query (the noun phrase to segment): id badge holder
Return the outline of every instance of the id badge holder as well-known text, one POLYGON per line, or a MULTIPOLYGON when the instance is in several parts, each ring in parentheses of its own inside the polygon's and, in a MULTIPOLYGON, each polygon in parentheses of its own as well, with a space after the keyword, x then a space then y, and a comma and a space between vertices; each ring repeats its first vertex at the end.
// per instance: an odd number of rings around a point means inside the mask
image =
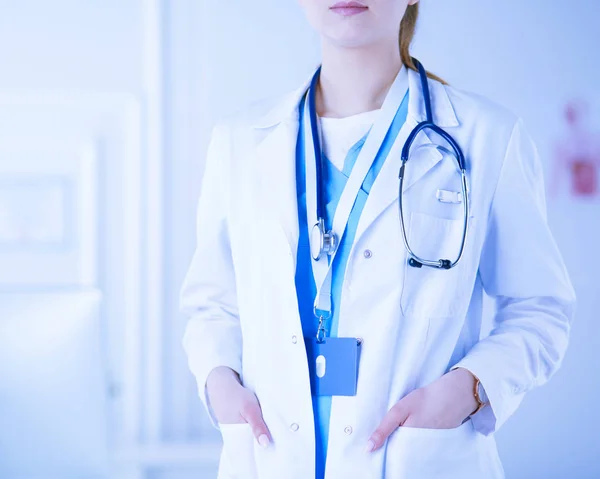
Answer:
POLYGON ((327 337, 320 341, 313 337, 307 337, 305 340, 309 369, 312 396, 356 396, 361 346, 362 340, 355 338, 349 338, 327 337))

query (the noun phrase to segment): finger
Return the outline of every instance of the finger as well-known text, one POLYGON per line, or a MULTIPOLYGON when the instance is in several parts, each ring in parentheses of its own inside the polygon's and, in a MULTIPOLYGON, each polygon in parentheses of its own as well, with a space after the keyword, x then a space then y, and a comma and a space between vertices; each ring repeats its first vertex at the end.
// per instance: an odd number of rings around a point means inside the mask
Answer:
POLYGON ((250 426, 257 441, 263 447, 267 447, 271 441, 269 432, 262 416, 262 412, 258 402, 255 400, 247 403, 242 409, 240 413, 242 416, 250 426))
POLYGON ((396 430, 401 423, 408 417, 408 408, 404 406, 404 402, 400 401, 390 409, 376 430, 374 431, 369 440, 366 448, 367 452, 371 452, 381 447, 392 432, 396 430))

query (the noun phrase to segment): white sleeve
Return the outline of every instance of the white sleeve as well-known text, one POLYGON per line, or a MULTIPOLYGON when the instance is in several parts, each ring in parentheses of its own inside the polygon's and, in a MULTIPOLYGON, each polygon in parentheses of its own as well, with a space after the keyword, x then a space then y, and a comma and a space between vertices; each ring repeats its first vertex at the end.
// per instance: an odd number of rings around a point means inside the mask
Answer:
POLYGON ((183 339, 183 346, 187 354, 189 367, 197 381, 199 393, 214 427, 218 428, 218 423, 210 404, 206 389, 206 378, 215 367, 226 365, 241 375, 242 334, 239 321, 235 282, 235 275, 230 246, 227 215, 229 200, 228 164, 230 152, 230 140, 224 127, 219 124, 213 129, 208 149, 206 163, 197 210, 197 243, 194 255, 180 292, 180 311, 189 317, 183 339))
POLYGON ((497 310, 490 335, 480 340, 454 367, 466 368, 479 378, 491 403, 472 416, 474 428, 486 435, 496 431, 515 411, 528 391, 547 382, 560 366, 567 348, 571 323, 575 314, 576 297, 562 258, 547 223, 544 184, 541 163, 535 145, 519 119, 513 128, 493 199, 479 269, 485 292, 496 299, 497 310))

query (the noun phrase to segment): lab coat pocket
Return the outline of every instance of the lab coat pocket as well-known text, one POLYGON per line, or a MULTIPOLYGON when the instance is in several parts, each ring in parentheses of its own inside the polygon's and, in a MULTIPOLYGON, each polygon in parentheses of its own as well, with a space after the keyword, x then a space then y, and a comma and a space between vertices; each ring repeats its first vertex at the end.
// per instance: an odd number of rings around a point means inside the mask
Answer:
MULTIPOLYGON (((401 296, 401 307, 404 315, 437 318, 458 316, 466 313, 472 287, 472 255, 469 249, 469 235, 467 234, 465 249, 461 260, 452 269, 441 269, 424 266, 420 268, 412 267, 405 260, 404 277, 401 296)), ((421 258, 431 260, 447 259, 454 262, 458 255, 462 242, 463 218, 451 219, 418 212, 412 212, 407 233, 409 245, 414 253, 421 258)), ((473 231, 473 227, 475 218, 471 217, 469 231, 473 231)))
POLYGON ((249 423, 241 423, 239 424, 219 424, 223 440, 223 448, 220 462, 218 479, 256 479, 257 477, 254 454, 254 446, 255 438, 249 423))
POLYGON ((450 429, 433 429, 406 427, 400 426, 389 438, 386 445, 385 468, 384 479, 400 478, 407 479, 480 479, 487 476, 482 471, 478 434, 473 427, 470 419, 457 427, 450 429))

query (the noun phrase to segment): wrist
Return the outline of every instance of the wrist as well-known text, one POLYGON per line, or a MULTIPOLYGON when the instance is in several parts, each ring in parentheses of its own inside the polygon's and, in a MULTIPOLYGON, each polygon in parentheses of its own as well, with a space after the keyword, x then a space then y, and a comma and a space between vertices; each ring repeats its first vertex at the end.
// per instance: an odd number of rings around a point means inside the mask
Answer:
POLYGON ((459 367, 455 367, 450 371, 464 371, 464 373, 470 377, 469 384, 470 388, 472 400, 470 401, 470 405, 473 406, 469 415, 470 416, 475 414, 481 410, 484 406, 488 404, 488 400, 484 390, 478 377, 469 370, 465 368, 459 367))
POLYGON ((225 366, 220 366, 213 369, 209 374, 206 381, 206 386, 209 390, 215 387, 231 386, 240 385, 241 383, 238 373, 229 367, 225 366))
POLYGON ((455 375, 461 394, 461 398, 463 398, 464 410, 466 415, 471 415, 479 407, 479 403, 474 393, 478 379, 470 371, 462 367, 458 367, 450 371, 455 375))

